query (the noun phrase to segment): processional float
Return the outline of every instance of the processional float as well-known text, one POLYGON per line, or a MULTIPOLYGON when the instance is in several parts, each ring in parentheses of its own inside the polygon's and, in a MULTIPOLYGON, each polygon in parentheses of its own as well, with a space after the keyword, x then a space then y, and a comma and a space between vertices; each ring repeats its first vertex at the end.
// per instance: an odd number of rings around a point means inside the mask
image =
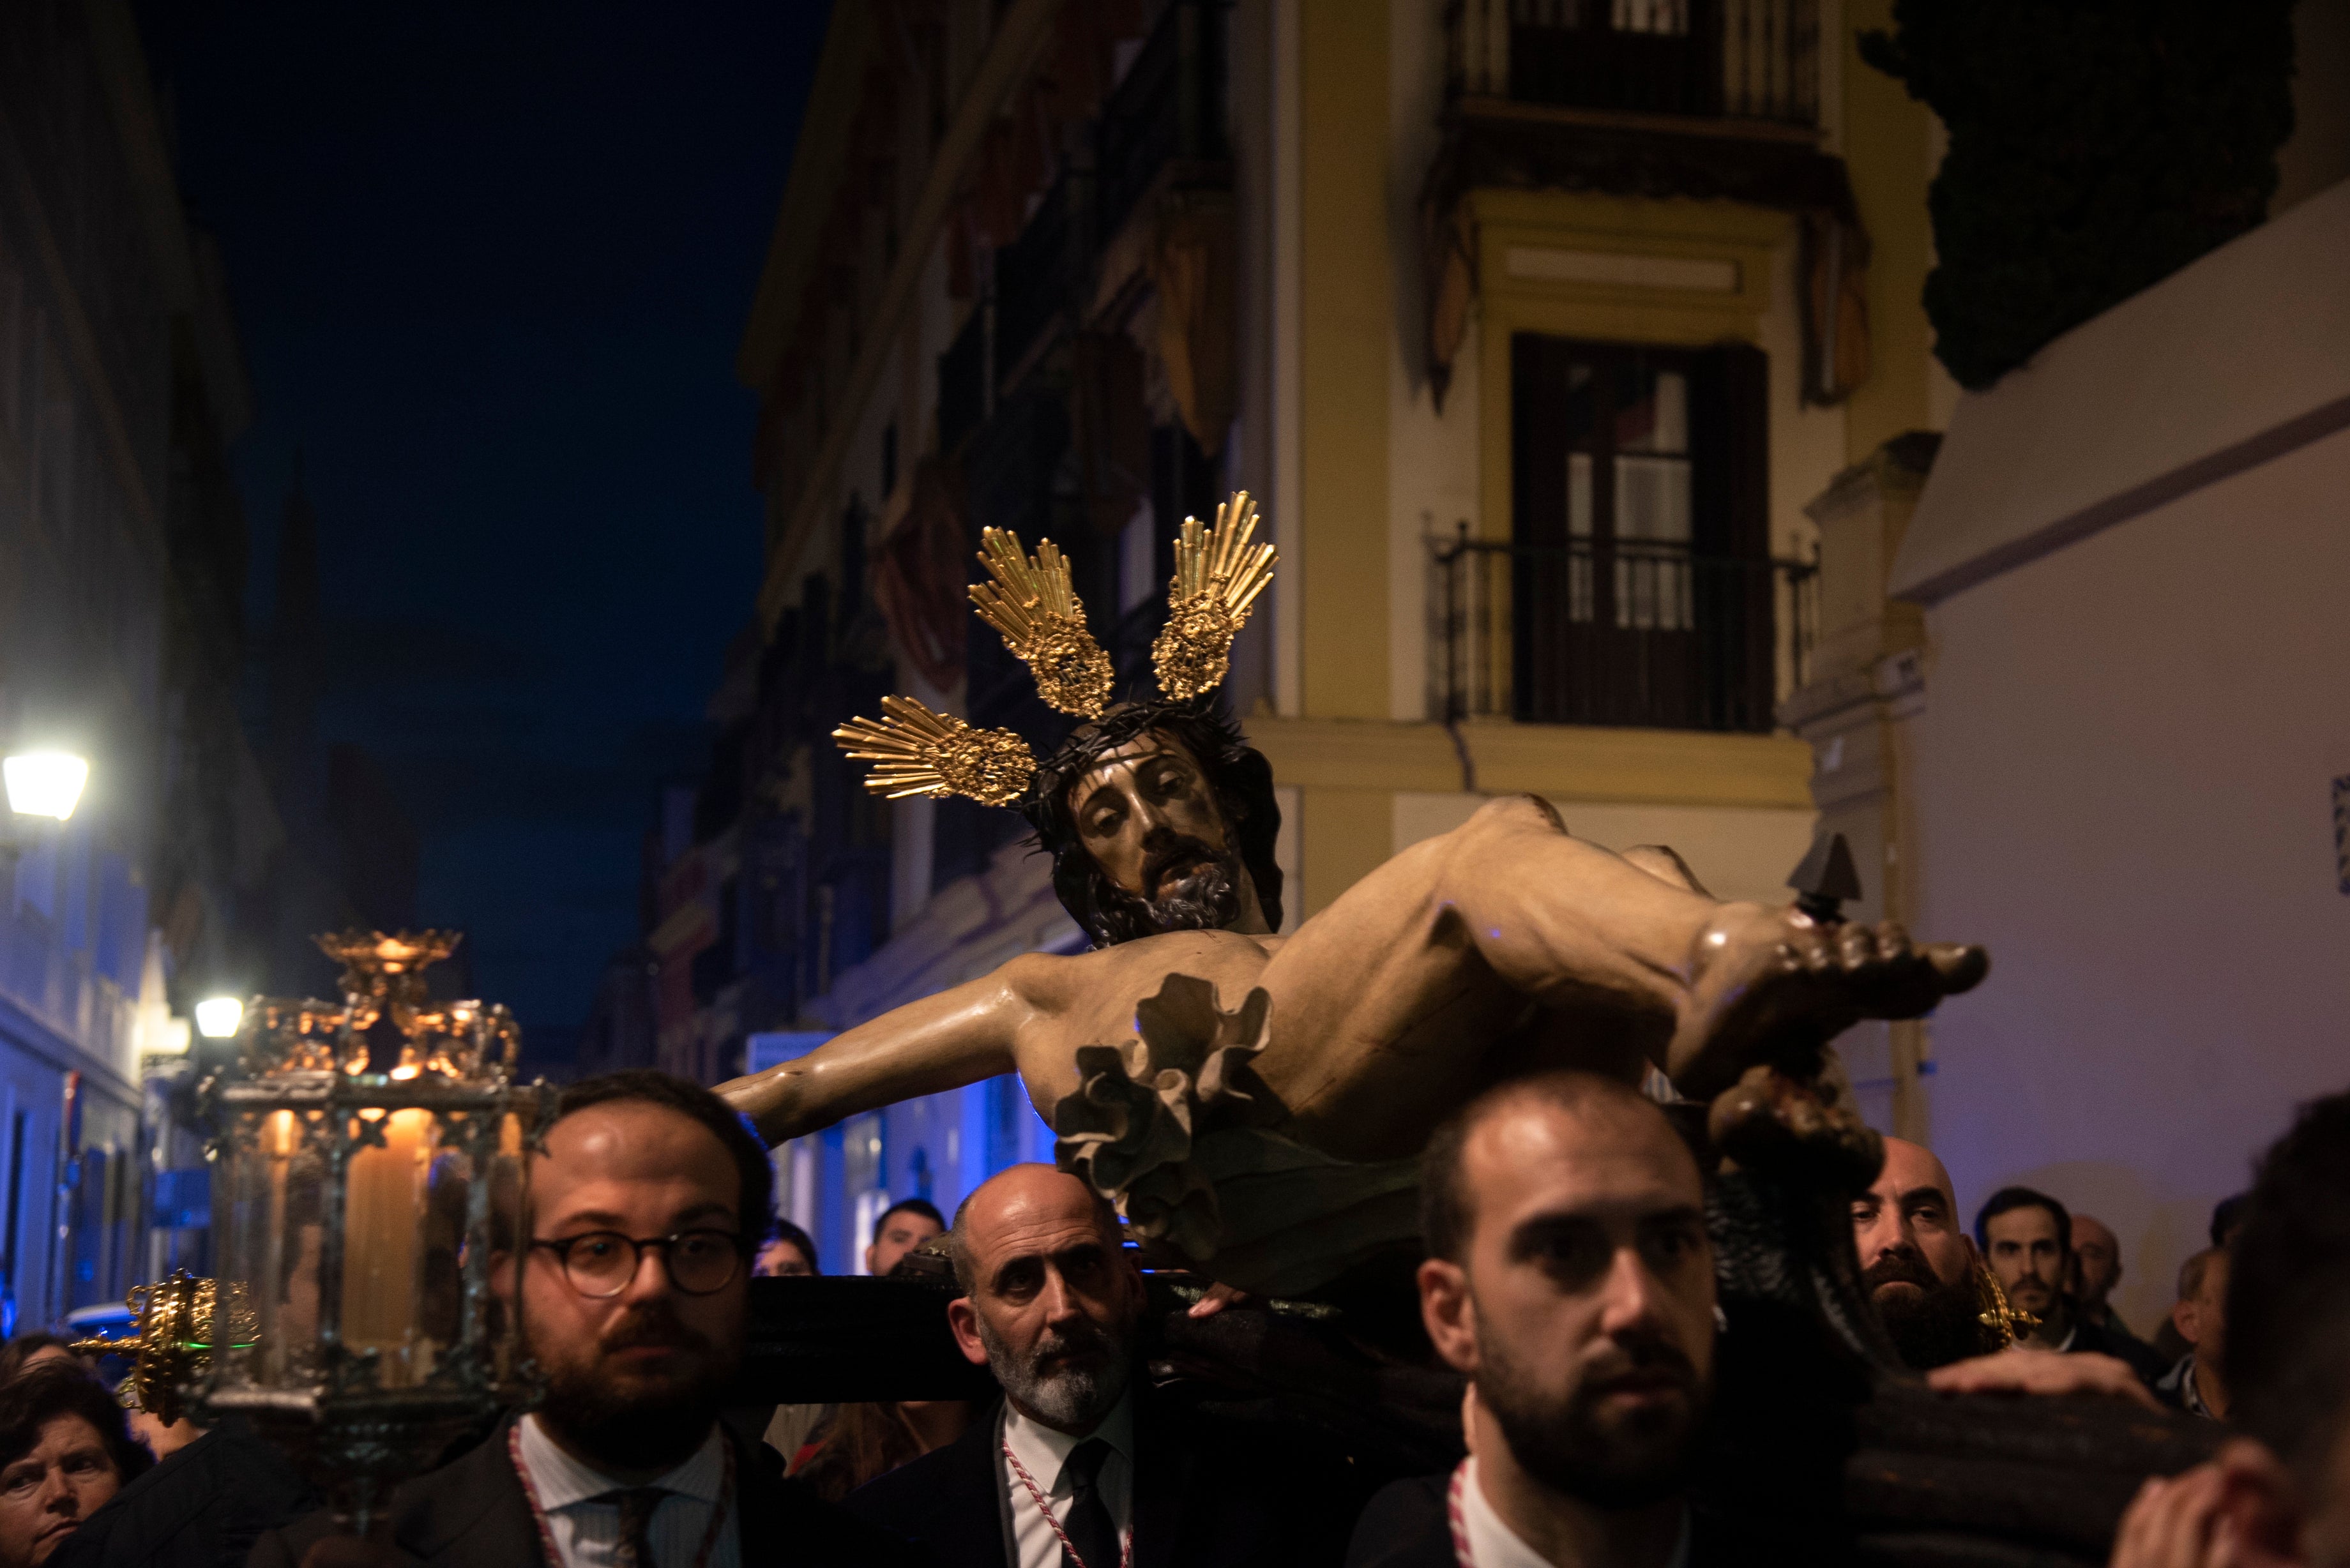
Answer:
POLYGON ((257 999, 246 1009, 232 1057, 205 1074, 197 1089, 213 1173, 214 1279, 180 1272, 130 1293, 134 1325, 128 1339, 82 1341, 79 1352, 133 1355, 129 1395, 164 1423, 239 1417, 286 1450, 322 1484, 347 1524, 361 1535, 380 1528, 390 1487, 432 1466, 454 1439, 535 1395, 536 1372, 522 1353, 519 1270, 506 1293, 494 1290, 492 1254, 510 1248, 525 1211, 528 1149, 550 1114, 552 1090, 515 1081, 519 1032, 504 1006, 428 1000, 423 971, 455 950, 454 932, 321 936, 318 946, 342 964, 340 1001, 257 999))

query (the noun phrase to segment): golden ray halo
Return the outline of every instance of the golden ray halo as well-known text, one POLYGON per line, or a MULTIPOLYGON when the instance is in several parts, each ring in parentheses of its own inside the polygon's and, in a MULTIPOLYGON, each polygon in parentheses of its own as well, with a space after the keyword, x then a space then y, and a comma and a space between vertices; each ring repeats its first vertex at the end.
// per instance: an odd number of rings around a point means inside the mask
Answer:
POLYGON ((1220 685, 1229 672, 1230 648, 1258 597, 1270 584, 1277 555, 1271 542, 1252 542, 1257 521, 1255 503, 1243 490, 1218 507, 1214 527, 1205 528, 1195 516, 1185 518, 1176 545, 1176 571, 1170 588, 1170 619, 1153 644, 1152 658, 1160 691, 1170 699, 1185 701, 1220 685))

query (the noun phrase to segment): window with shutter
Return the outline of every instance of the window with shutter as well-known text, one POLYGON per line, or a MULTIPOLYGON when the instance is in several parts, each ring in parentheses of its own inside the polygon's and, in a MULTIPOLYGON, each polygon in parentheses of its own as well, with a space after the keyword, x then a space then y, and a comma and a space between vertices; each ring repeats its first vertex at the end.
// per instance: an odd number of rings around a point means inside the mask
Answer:
POLYGON ((1773 726, 1774 595, 1767 523, 1767 402, 1762 353, 1742 344, 1695 350, 1599 343, 1523 333, 1513 338, 1513 510, 1510 567, 1512 713, 1520 721, 1764 732, 1773 726))

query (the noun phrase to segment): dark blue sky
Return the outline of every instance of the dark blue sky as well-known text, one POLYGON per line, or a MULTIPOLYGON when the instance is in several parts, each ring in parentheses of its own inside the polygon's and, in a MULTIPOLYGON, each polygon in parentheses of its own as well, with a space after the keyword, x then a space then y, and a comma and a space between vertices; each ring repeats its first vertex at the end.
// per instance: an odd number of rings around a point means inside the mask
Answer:
POLYGON ((747 459, 754 401, 733 379, 733 358, 774 222, 827 9, 823 0, 700 0, 689 6, 558 0, 320 5, 315 0, 150 0, 139 8, 151 62, 175 107, 182 181, 193 219, 220 237, 259 410, 235 457, 256 551, 255 632, 262 630, 278 518, 298 447, 318 516, 330 646, 326 737, 365 743, 385 764, 422 835, 421 916, 468 931, 476 987, 556 1042, 582 1019, 606 955, 634 936, 639 842, 660 780, 693 771, 723 647, 750 614, 760 563, 760 524, 747 459))

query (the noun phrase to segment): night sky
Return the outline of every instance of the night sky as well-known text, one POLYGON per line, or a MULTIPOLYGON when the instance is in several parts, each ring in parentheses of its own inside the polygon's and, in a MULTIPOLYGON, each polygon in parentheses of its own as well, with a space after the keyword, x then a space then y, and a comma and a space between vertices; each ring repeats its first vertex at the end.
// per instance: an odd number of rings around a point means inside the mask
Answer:
POLYGON ((759 506, 748 476, 754 399, 735 382, 732 362, 775 219, 827 10, 822 0, 743 0, 681 5, 417 0, 365 7, 290 0, 151 0, 138 9, 157 84, 174 105, 182 182, 192 220, 219 236, 256 398, 258 418, 234 454, 255 547, 254 643, 265 632, 279 518, 298 450, 319 521, 330 649, 324 737, 365 744, 387 768, 422 837, 421 917, 467 931, 477 992, 513 1005, 539 1048, 562 1048, 584 1016, 605 958, 635 936, 638 845, 662 779, 693 777, 707 739, 702 714, 727 642, 750 616, 760 563, 759 506))

